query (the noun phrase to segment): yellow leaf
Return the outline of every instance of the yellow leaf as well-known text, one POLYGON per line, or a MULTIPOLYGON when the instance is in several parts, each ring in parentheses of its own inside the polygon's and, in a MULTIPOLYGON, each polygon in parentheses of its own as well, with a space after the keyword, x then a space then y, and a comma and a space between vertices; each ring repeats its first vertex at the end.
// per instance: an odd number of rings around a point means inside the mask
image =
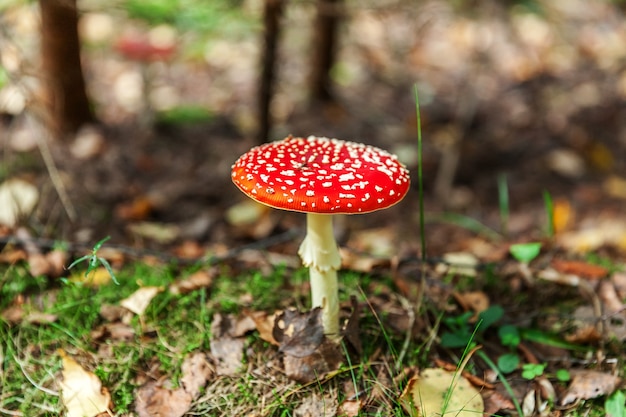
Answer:
POLYGON ((572 225, 574 221, 575 213, 571 205, 568 200, 564 199, 558 199, 554 201, 553 212, 553 216, 552 220, 554 233, 558 233, 562 232, 567 229, 572 225))
POLYGON ((409 413, 417 411, 417 416, 422 417, 450 416, 459 417, 474 417, 482 415, 484 408, 483 400, 477 389, 469 383, 467 379, 455 373, 436 368, 429 368, 422 371, 419 376, 413 377, 402 394, 400 399, 403 406, 409 413))
POLYGON ((70 276, 70 281, 75 282, 79 282, 84 284, 90 287, 99 287, 107 284, 112 280, 110 273, 104 267, 100 267, 93 270, 87 275, 83 271, 75 273, 70 276))
POLYGON ((63 369, 62 371, 63 379, 60 383, 61 389, 61 399, 67 410, 66 417, 93 417, 110 409, 111 401, 110 395, 107 389, 102 387, 101 382, 96 375, 83 369, 77 362, 66 354, 63 350, 59 350, 59 353, 62 358, 63 369))

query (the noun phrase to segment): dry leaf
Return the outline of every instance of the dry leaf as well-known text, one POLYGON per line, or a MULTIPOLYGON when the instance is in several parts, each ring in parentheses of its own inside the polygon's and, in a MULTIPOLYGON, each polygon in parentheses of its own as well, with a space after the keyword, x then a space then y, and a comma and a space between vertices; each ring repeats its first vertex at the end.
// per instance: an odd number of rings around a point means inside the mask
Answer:
POLYGON ((340 404, 337 415, 339 417, 357 417, 359 414, 363 406, 363 401, 359 400, 345 400, 340 404))
POLYGON ((190 394, 193 399, 197 398, 206 384, 215 374, 215 369, 204 352, 193 352, 184 361, 181 367, 181 376, 180 381, 185 391, 190 394))
POLYGON ((34 209, 39 198, 39 193, 37 188, 33 185, 21 179, 14 178, 4 181, 0 186, 0 223, 10 227, 16 226, 18 221, 21 216, 29 215, 34 209))
POLYGON ((454 292, 453 296, 455 299, 462 307, 466 311, 472 311, 476 313, 479 313, 486 310, 489 307, 490 303, 488 296, 484 292, 480 291, 472 291, 463 293, 454 292))
POLYGON ((120 306, 124 307, 137 315, 142 315, 152 300, 158 293, 162 291, 162 287, 142 287, 136 291, 130 296, 120 302, 120 306))
POLYGON ((335 391, 332 391, 324 395, 316 393, 304 398, 299 406, 294 409, 294 417, 333 417, 337 415, 337 396, 335 391))
POLYGON ((261 311, 257 311, 255 312, 243 312, 246 314, 255 322, 256 328, 259 333, 259 336, 264 340, 274 345, 278 346, 281 344, 273 337, 273 331, 275 324, 276 316, 283 313, 280 311, 270 315, 269 313, 261 311))
POLYGON ((308 312, 301 312, 292 309, 286 310, 276 318, 273 336, 280 344, 279 350, 291 356, 302 357, 308 356, 315 352, 324 339, 324 331, 321 319, 321 308, 316 308, 308 312))
POLYGON ((503 410, 511 411, 515 409, 515 405, 513 403, 510 398, 497 391, 483 391, 484 403, 485 407, 483 415, 496 415, 499 411, 503 410))
POLYGON ((135 402, 135 410, 139 417, 181 417, 187 413, 192 403, 192 396, 181 388, 172 390, 167 388, 160 387, 158 381, 151 381, 139 388, 135 402))
POLYGON ((83 369, 77 362, 66 354, 63 350, 58 350, 62 360, 63 368, 62 372, 63 380, 58 382, 61 388, 61 399, 67 410, 66 417, 94 417, 101 413, 108 412, 111 406, 111 400, 110 395, 107 389, 102 387, 101 382, 96 375, 83 369))
POLYGON ((455 373, 436 368, 429 368, 424 370, 410 380, 400 399, 403 406, 409 413, 416 411, 418 416, 425 417, 444 416, 449 415, 459 417, 474 417, 483 413, 484 403, 479 391, 475 388, 464 378, 455 373))
POLYGON ((563 274, 571 274, 590 279, 595 280, 605 277, 608 273, 607 269, 598 265, 594 265, 583 261, 553 259, 551 265, 554 269, 563 274))
POLYGON ((560 198, 562 199, 556 199, 553 204, 552 215, 552 220, 554 233, 558 234, 568 229, 572 225, 574 224, 575 216, 575 212, 568 200, 560 198))
POLYGON ((443 256, 444 263, 438 264, 436 268, 436 271, 441 274, 466 276, 471 277, 475 277, 477 273, 477 268, 479 264, 479 260, 472 254, 464 252, 459 252, 457 253, 448 253, 443 256))
POLYGON ((561 398, 560 403, 562 407, 580 400, 590 399, 605 395, 610 395, 617 388, 621 381, 620 377, 606 373, 588 370, 584 370, 574 374, 570 385, 567 390, 561 398))
POLYGON ((301 357, 285 354, 283 358, 284 369, 287 377, 301 383, 308 383, 321 379, 329 372, 336 370, 344 358, 344 353, 339 344, 324 338, 322 344, 318 346, 314 352, 307 356, 301 357))
POLYGON ((135 332, 133 328, 129 325, 124 323, 119 322, 115 322, 102 325, 93 330, 90 334, 94 341, 110 340, 125 341, 129 341, 133 340, 135 336, 135 332))
POLYGON ((203 288, 208 288, 212 286, 214 277, 216 272, 215 270, 205 271, 206 270, 201 270, 194 273, 185 279, 183 280, 178 280, 170 285, 169 290, 172 294, 185 294, 203 288))
POLYGON ((210 346, 211 352, 216 362, 216 373, 219 375, 235 375, 240 369, 242 365, 244 344, 245 345, 243 338, 239 337, 234 337, 230 334, 234 331, 234 324, 236 320, 232 315, 226 316, 216 313, 211 324, 211 335, 210 346))

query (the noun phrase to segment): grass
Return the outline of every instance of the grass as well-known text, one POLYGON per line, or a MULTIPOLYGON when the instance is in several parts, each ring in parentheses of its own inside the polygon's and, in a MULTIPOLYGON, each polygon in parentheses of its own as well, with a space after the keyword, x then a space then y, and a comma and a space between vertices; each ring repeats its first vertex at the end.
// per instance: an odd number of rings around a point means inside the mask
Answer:
MULTIPOLYGON (((108 304, 116 305, 141 286, 167 286, 177 278, 194 272, 197 267, 180 270, 171 266, 154 267, 136 262, 115 273, 120 285, 111 283, 96 288, 77 282, 29 278, 23 266, 13 266, 5 270, 2 280, 0 311, 8 307, 14 298, 26 295, 25 314, 37 310, 57 316, 56 320, 48 323, 33 323, 23 320, 16 325, 0 320, 0 357, 2 361, 0 376, 0 410, 10 410, 32 416, 58 416, 62 409, 54 381, 59 378, 61 359, 55 352, 61 347, 99 377, 106 388, 110 389, 117 416, 130 413, 140 380, 149 372, 166 375, 176 381, 185 355, 196 350, 209 351, 211 321, 214 313, 239 313, 244 309, 272 311, 277 308, 298 305, 305 309, 308 302, 307 271, 289 271, 279 266, 268 277, 253 271, 233 276, 226 273, 217 278, 211 289, 200 289, 184 295, 174 295, 165 290, 154 298, 142 317, 133 317, 130 323, 136 335, 129 340, 98 339, 93 331, 106 322, 100 315, 100 306, 108 304)), ((372 336, 364 346, 365 358, 376 354, 380 357, 373 361, 349 362, 327 381, 302 387, 287 379, 278 369, 276 348, 262 341, 255 332, 247 338, 248 352, 244 363, 245 373, 231 378, 217 378, 208 385, 193 410, 201 415, 221 415, 225 409, 234 415, 244 415, 262 410, 266 416, 290 416, 302 399, 314 392, 337 395, 343 381, 366 393, 377 387, 380 369, 385 366, 386 356, 376 352, 381 346, 392 347, 402 341, 378 330, 381 323, 371 314, 366 314, 362 323, 363 331, 372 336)), ((353 296, 362 297, 359 287, 369 286, 374 279, 352 272, 343 275, 342 297, 344 301, 353 296)), ((380 401, 392 408, 380 415, 404 415, 394 402, 395 391, 384 395, 380 401)))

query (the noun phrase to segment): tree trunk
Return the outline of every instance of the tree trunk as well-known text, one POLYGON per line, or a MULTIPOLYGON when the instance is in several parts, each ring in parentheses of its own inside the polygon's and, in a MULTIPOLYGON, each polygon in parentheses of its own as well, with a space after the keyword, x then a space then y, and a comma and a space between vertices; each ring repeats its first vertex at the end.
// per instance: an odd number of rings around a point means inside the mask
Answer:
POLYGON ((52 130, 57 137, 62 137, 68 134, 76 132, 82 125, 94 121, 86 91, 80 59, 80 44, 78 36, 78 13, 76 0, 39 0, 41 15, 41 49, 45 91, 45 100, 48 107, 52 130))
POLYGON ((273 94, 276 64, 276 53, 281 30, 281 18, 285 1, 283 0, 265 0, 264 15, 264 47, 261 62, 262 70, 258 96, 259 125, 257 141, 260 144, 268 141, 268 136, 271 129, 271 101, 273 94))
POLYGON ((338 29, 340 20, 340 11, 343 0, 318 0, 317 13, 315 29, 313 50, 311 66, 312 70, 310 82, 310 93, 312 101, 323 101, 321 102, 333 101, 334 98, 330 73, 336 58, 338 29))

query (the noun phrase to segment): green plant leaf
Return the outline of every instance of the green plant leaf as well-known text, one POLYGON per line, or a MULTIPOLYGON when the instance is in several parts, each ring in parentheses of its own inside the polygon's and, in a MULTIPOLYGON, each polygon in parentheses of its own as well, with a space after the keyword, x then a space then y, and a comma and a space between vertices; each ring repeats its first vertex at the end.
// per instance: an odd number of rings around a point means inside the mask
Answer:
POLYGON ((560 369, 556 371, 555 375, 558 381, 565 382, 569 381, 571 378, 570 372, 568 370, 564 369, 560 369))
POLYGON ((480 323, 479 331, 483 332, 489 327, 498 321, 502 318, 504 314, 504 309, 498 305, 494 305, 479 313, 479 317, 480 323))
POLYGON ((604 407, 607 417, 626 417, 626 409, 625 405, 626 401, 626 398, 624 394, 621 390, 617 390, 606 399, 604 407))
POLYGON ((541 242, 530 242, 526 243, 514 244, 510 246, 509 250, 511 254, 517 261, 525 263, 529 263, 539 255, 541 248, 541 242))
POLYGON ((554 347, 578 351, 584 351, 588 350, 586 347, 574 344, 563 340, 560 336, 544 332, 539 330, 533 329, 520 329, 521 338, 525 340, 543 344, 554 347))
POLYGON ((501 342, 503 346, 516 347, 520 344, 521 338, 519 331, 517 327, 513 325, 502 325, 498 330, 498 334, 501 342))
POLYGON ((530 363, 522 365, 522 377, 526 379, 531 380, 543 374, 547 365, 548 364, 537 364, 530 363))
POLYGON ((497 365, 501 372, 507 374, 516 370, 519 364, 520 360, 519 356, 515 353, 508 353, 500 356, 497 361, 497 365))
POLYGON ((472 334, 468 333, 460 333, 444 332, 441 336, 441 346, 449 348, 459 348, 467 346, 471 339, 472 334))

